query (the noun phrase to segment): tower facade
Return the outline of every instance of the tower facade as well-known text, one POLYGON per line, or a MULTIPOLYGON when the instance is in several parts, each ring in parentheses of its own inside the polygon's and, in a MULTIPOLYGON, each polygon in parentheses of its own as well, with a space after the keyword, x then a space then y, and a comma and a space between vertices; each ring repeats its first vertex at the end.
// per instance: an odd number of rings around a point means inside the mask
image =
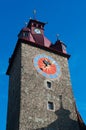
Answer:
POLYGON ((26 27, 21 30, 18 36, 18 40, 15 49, 11 58, 10 57, 7 73, 9 76, 9 93, 8 104, 7 125, 7 130, 61 130, 78 130, 80 129, 79 120, 78 118, 71 86, 69 70, 68 65, 68 60, 70 56, 66 51, 66 45, 59 40, 58 39, 54 45, 44 36, 44 27, 45 23, 35 20, 31 19, 26 27))

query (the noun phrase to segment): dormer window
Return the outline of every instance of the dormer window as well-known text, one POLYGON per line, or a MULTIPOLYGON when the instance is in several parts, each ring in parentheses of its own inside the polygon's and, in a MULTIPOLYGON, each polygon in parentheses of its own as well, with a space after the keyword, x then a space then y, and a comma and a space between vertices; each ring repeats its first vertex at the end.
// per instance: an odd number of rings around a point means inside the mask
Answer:
POLYGON ((36 26, 35 22, 34 24, 33 24, 35 28, 36 26))
POLYGON ((28 32, 23 32, 23 37, 28 37, 28 32))
POLYGON ((41 26, 41 30, 43 28, 42 24, 41 26))
POLYGON ((39 23, 38 28, 41 28, 41 25, 39 23))

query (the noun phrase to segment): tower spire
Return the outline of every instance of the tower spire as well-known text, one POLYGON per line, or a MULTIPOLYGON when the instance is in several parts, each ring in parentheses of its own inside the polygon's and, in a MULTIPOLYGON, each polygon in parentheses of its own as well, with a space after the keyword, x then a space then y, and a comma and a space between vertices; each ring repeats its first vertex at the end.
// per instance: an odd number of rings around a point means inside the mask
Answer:
POLYGON ((35 21, 36 19, 36 10, 34 8, 33 13, 33 17, 35 21))
POLYGON ((59 36, 61 35, 57 34, 56 33, 57 41, 59 40, 59 36))
POLYGON ((27 27, 28 23, 26 21, 25 23, 25 27, 27 27))

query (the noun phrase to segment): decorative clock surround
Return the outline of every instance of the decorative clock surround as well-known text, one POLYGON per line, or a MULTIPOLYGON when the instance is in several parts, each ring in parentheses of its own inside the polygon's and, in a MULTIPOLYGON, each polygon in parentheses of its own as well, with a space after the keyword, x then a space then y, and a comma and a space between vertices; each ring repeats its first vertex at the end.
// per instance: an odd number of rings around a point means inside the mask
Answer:
POLYGON ((58 78, 61 73, 60 68, 60 67, 56 61, 51 57, 44 54, 40 54, 35 57, 33 63, 34 61, 34 65, 37 71, 44 76, 51 79, 58 78))

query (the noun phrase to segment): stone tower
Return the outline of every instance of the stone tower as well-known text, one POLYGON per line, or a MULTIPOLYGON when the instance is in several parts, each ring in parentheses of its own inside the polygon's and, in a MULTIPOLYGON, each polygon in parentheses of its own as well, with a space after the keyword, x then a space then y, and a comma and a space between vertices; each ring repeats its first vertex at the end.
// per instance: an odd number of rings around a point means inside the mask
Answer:
POLYGON ((8 103, 7 124, 7 130, 79 130, 79 126, 80 127, 76 109, 73 95, 71 86, 70 77, 68 66, 68 60, 70 56, 66 51, 66 45, 58 39, 53 45, 44 35, 44 29, 45 23, 36 20, 30 19, 30 20, 27 26, 21 30, 18 36, 18 40, 12 56, 11 57, 9 61, 9 65, 7 71, 7 75, 9 75, 9 94, 8 103))

